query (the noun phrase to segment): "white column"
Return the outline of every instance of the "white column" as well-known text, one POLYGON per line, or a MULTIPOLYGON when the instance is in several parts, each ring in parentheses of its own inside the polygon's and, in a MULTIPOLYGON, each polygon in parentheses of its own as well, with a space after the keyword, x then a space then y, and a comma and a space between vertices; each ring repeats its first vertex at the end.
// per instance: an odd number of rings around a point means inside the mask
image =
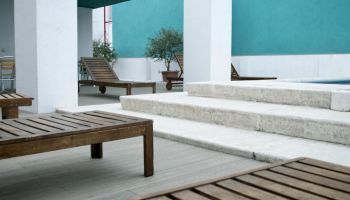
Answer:
POLYGON ((232 0, 184 0, 184 63, 185 71, 184 76, 185 82, 218 81, 230 81, 230 74, 231 70, 230 66, 231 60, 232 15, 232 0))
POLYGON ((35 98, 33 106, 24 108, 29 111, 39 113, 54 112, 56 107, 71 107, 78 105, 77 72, 77 0, 15 0, 15 47, 16 65, 17 69, 16 74, 16 78, 17 92, 22 93, 35 98))
POLYGON ((79 7, 78 10, 78 60, 82 57, 92 57, 93 53, 93 49, 92 45, 93 41, 93 34, 92 9, 88 8, 83 8, 79 7))

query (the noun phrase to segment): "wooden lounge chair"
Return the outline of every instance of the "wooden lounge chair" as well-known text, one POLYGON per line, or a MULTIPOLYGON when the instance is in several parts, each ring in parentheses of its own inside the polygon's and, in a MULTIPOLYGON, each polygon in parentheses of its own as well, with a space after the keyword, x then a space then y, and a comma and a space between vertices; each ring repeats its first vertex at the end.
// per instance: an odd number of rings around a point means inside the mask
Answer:
POLYGON ((154 94, 156 91, 156 82, 144 82, 124 81, 120 80, 105 58, 94 58, 82 57, 81 62, 82 66, 86 69, 92 80, 80 80, 77 84, 90 85, 94 85, 99 86, 99 90, 103 95, 106 91, 106 86, 112 87, 125 88, 127 95, 131 95, 132 91, 131 92, 132 88, 137 87, 151 87, 154 94))
POLYGON ((269 80, 278 79, 275 77, 254 77, 240 76, 236 70, 233 64, 231 62, 231 79, 232 81, 243 80, 269 80))
POLYGON ((175 54, 175 58, 180 68, 180 74, 179 72, 178 77, 174 78, 167 78, 167 81, 166 86, 167 90, 171 90, 174 84, 175 85, 179 85, 183 84, 183 68, 184 70, 183 66, 183 62, 184 58, 183 59, 183 54, 177 53, 179 54, 175 54))

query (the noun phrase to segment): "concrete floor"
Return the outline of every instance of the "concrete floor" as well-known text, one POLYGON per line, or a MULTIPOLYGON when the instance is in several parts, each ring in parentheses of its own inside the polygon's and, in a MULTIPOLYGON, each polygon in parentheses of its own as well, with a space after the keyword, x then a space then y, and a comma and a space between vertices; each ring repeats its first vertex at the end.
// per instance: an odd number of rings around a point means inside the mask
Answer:
MULTIPOLYGON (((107 87, 107 91, 105 94, 101 94, 98 87, 86 86, 81 86, 79 96, 79 106, 91 105, 106 104, 114 103, 119 102, 119 96, 121 96, 125 95, 125 89, 119 88, 107 87)), ((159 83, 157 83, 156 90, 157 93, 177 92, 181 92, 183 91, 183 87, 182 86, 178 86, 174 87, 171 91, 167 91, 165 87, 165 84, 159 83)), ((133 95, 138 94, 145 94, 152 93, 152 92, 151 88, 134 88, 133 87, 132 92, 133 95)))

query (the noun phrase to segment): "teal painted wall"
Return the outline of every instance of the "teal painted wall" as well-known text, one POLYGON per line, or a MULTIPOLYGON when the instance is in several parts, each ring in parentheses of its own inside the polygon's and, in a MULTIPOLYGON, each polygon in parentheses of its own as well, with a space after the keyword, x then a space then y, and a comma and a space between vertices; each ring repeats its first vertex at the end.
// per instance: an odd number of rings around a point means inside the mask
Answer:
MULTIPOLYGON (((233 0, 233 24, 232 55, 272 55, 295 54, 315 54, 350 53, 350 0, 233 0)), ((144 57, 144 51, 149 38, 162 27, 173 27, 181 31, 183 28, 183 0, 133 0, 113 6, 113 38, 114 46, 121 57, 144 57)))
POLYGON ((113 44, 119 55, 119 57, 129 57, 133 58, 138 57, 144 57, 145 48, 148 43, 148 38, 152 37, 157 32, 163 27, 168 28, 170 27, 182 32, 183 30, 183 0, 132 0, 132 1, 121 3, 113 6, 113 44))
POLYGON ((343 53, 350 53, 350 0, 233 0, 233 38, 232 42, 233 48, 233 55, 264 55, 287 54, 320 54, 343 53))

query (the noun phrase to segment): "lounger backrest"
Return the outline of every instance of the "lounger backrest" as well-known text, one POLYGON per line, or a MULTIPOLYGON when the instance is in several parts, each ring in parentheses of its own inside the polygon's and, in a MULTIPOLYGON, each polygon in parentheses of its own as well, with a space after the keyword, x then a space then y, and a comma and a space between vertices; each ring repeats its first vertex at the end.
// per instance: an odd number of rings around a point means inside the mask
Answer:
POLYGON ((180 67, 180 71, 179 78, 181 78, 183 74, 184 64, 183 66, 184 62, 183 54, 179 53, 177 53, 176 55, 175 53, 175 58, 178 63, 179 67, 180 67))
POLYGON ((237 78, 239 78, 239 75, 235 68, 233 64, 231 62, 231 77, 232 79, 237 78))
POLYGON ((86 57, 82 57, 81 60, 82 65, 86 68, 93 81, 107 81, 105 82, 111 81, 115 81, 119 80, 119 79, 114 71, 108 62, 105 58, 96 58, 86 57))

